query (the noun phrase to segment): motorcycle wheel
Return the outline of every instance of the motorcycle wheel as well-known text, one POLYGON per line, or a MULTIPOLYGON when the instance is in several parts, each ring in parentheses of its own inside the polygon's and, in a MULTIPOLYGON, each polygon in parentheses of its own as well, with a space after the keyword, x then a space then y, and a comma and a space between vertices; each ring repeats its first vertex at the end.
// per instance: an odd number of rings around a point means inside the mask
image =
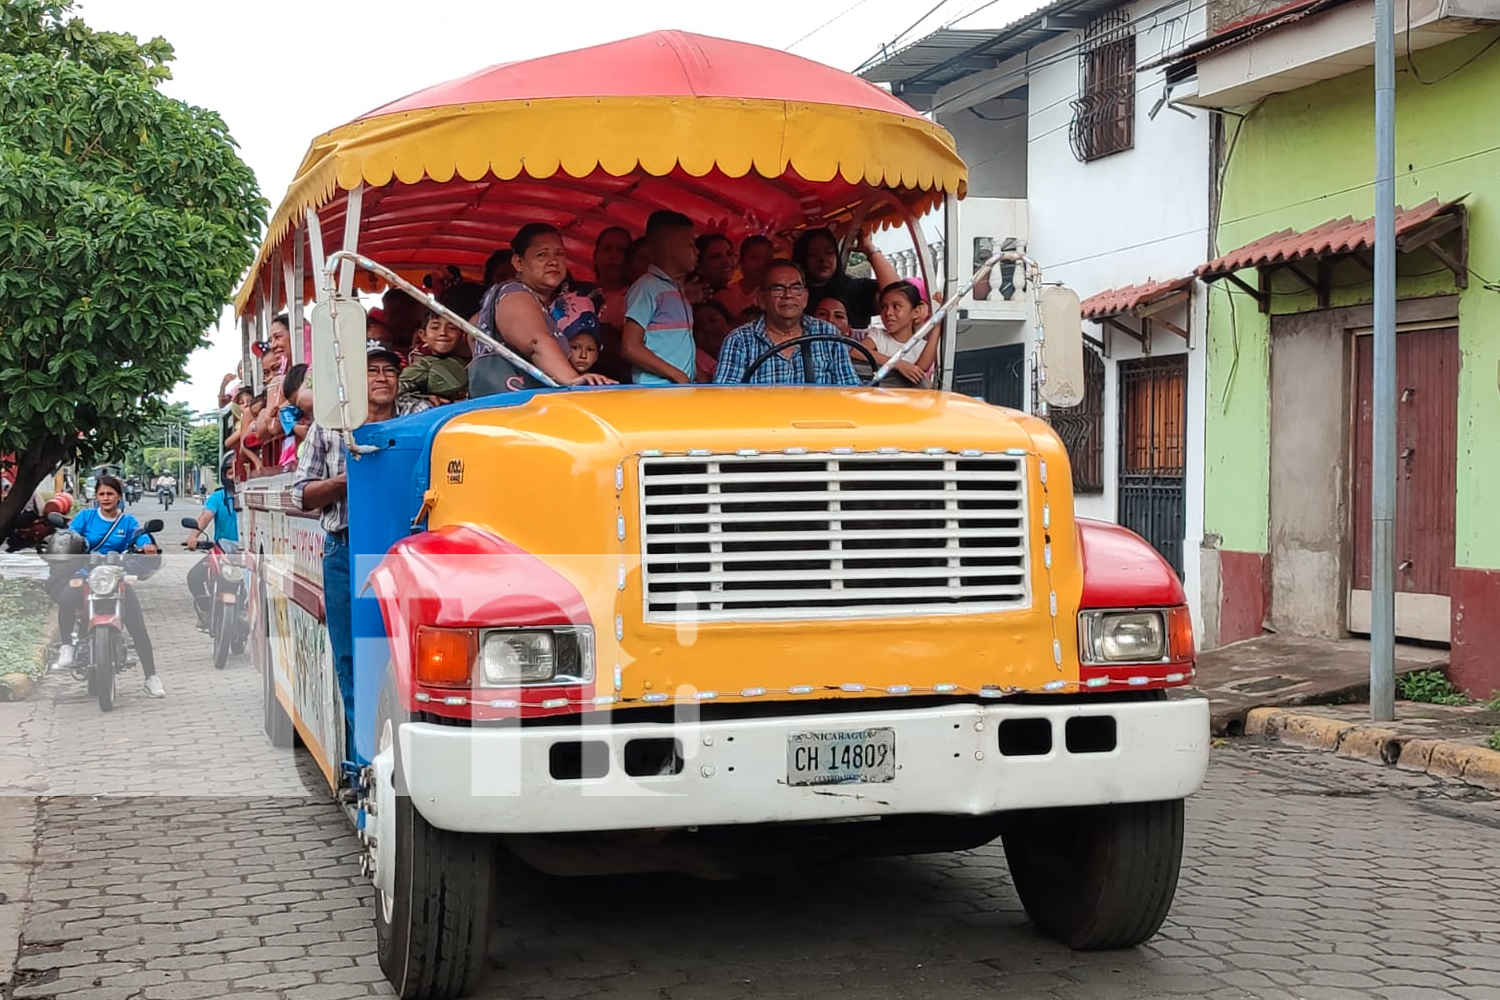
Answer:
POLYGON ((110 712, 114 707, 116 691, 116 668, 121 650, 120 636, 114 628, 100 627, 93 631, 90 637, 92 648, 92 657, 94 690, 101 712, 110 712))
POLYGON ((213 640, 213 660, 215 669, 223 670, 226 666, 230 643, 230 632, 232 625, 226 613, 226 605, 216 601, 211 614, 211 633, 213 640))

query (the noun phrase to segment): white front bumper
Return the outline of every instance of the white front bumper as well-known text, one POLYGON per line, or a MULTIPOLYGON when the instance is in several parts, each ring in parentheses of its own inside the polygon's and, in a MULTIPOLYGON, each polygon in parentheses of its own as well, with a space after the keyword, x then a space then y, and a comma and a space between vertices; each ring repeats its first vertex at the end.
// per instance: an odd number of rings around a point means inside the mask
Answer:
POLYGON ((419 723, 402 724, 399 734, 403 768, 414 806, 436 827, 464 832, 529 833, 612 830, 806 821, 908 814, 984 815, 1012 809, 1178 799, 1198 790, 1206 772, 1209 743, 1208 703, 1204 698, 1150 702, 975 705, 708 722, 475 729, 419 723), (897 773, 890 782, 816 787, 787 785, 787 742, 793 732, 891 727, 896 731, 897 773), (630 739, 672 737, 680 739, 686 764, 673 776, 629 777, 623 769, 623 749, 630 739), (578 780, 554 779, 549 762, 553 743, 607 743, 610 769, 604 777, 578 780), (1052 730, 1051 752, 1033 756, 1001 756, 998 727, 1010 719, 1046 719, 1052 730), (1065 746, 1065 722, 1076 716, 1113 716, 1116 730, 1114 750, 1071 754, 1065 746))

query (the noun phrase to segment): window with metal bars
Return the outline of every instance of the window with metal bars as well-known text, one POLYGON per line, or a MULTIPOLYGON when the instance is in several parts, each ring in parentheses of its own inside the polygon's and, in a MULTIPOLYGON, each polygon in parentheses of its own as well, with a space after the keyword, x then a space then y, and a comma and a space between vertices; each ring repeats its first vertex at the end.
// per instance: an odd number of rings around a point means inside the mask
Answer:
POLYGON ((1082 163, 1133 148, 1135 99, 1135 37, 1125 13, 1116 11, 1097 20, 1087 29, 1080 57, 1079 98, 1071 102, 1074 113, 1070 126, 1070 142, 1076 158, 1082 163))
POLYGON ((1084 396, 1077 406, 1064 408, 1048 406, 1046 418, 1061 439, 1067 452, 1072 470, 1073 488, 1075 495, 1103 494, 1103 458, 1105 371, 1103 359, 1090 345, 1083 348, 1084 362, 1084 396))

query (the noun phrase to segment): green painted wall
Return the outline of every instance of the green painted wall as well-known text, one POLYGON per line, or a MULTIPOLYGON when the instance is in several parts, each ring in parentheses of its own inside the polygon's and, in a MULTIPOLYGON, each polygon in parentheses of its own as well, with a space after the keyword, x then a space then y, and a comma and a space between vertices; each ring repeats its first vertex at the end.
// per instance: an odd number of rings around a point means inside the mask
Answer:
MULTIPOLYGON (((1500 42, 1486 49, 1500 34, 1493 29, 1415 54, 1423 85, 1403 59, 1397 70, 1397 201, 1405 209, 1436 197, 1446 200, 1468 195, 1470 284, 1460 299, 1460 374, 1456 564, 1500 568, 1500 369, 1500 290, 1482 287, 1500 279, 1500 42)), ((1373 216, 1373 72, 1364 71, 1265 100, 1225 136, 1228 155, 1217 244, 1221 253, 1283 229, 1305 230, 1335 218, 1373 216)), ((1220 534, 1223 549, 1268 552, 1269 490, 1269 319, 1249 296, 1219 280, 1210 292, 1206 445, 1205 532, 1220 534)), ((1453 276, 1429 253, 1398 255, 1398 296, 1405 298, 1454 292, 1453 276)), ((1351 261, 1333 270, 1334 307, 1371 302, 1368 274, 1351 261)), ((1298 312, 1317 308, 1311 292, 1299 291, 1294 278, 1283 274, 1274 286, 1273 312, 1298 312)), ((1254 285, 1254 271, 1240 275, 1254 285)))

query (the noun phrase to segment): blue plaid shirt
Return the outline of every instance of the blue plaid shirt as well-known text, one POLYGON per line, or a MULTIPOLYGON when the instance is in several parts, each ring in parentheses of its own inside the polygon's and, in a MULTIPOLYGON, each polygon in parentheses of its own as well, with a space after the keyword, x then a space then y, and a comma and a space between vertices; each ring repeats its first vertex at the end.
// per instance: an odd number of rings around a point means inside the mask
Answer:
MULTIPOLYGON (((775 346, 766 333, 764 316, 729 333, 722 347, 713 380, 717 384, 754 384, 854 386, 860 384, 846 346, 837 341, 821 341, 796 347, 790 359, 778 351, 765 361, 747 382, 745 373, 755 359, 775 346), (813 365, 812 378, 803 371, 803 350, 810 351, 813 365)), ((825 321, 804 314, 802 318, 802 335, 826 335, 841 338, 838 329, 825 321)))

